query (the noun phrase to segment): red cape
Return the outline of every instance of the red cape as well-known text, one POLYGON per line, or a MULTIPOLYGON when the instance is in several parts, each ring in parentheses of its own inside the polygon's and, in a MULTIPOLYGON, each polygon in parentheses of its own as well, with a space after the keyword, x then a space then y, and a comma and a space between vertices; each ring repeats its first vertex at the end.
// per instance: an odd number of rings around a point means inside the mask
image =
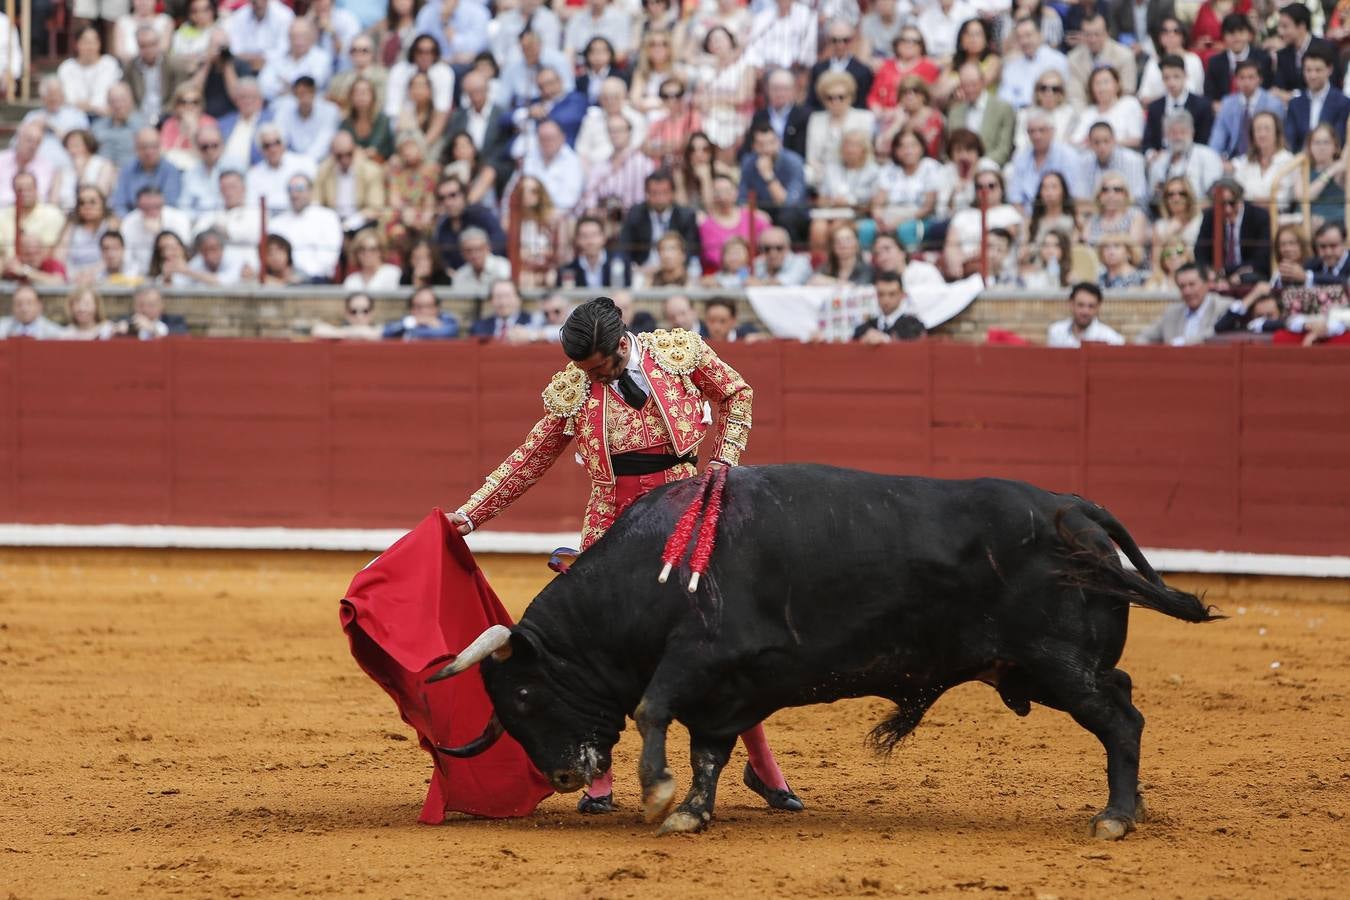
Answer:
POLYGON ((552 790, 547 780, 537 771, 517 742, 506 734, 481 756, 460 760, 436 753, 433 744, 461 745, 477 737, 493 712, 479 673, 474 671, 428 686, 424 680, 492 624, 513 624, 461 537, 438 509, 356 575, 339 612, 356 663, 392 696, 404 721, 416 730, 421 746, 431 754, 435 768, 419 822, 438 825, 449 810, 489 817, 527 816, 552 790))

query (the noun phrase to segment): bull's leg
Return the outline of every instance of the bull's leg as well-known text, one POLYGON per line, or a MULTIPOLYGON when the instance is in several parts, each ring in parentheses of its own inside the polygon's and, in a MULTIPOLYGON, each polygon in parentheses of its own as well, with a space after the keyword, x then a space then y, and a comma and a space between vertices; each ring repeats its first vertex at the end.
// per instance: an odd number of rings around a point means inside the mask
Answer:
POLYGON ((1134 829, 1141 812, 1141 799, 1138 794, 1138 774, 1141 739, 1145 717, 1132 705, 1130 678, 1123 671, 1115 669, 1100 674, 1097 689, 1066 704, 1065 708, 1076 721, 1095 735, 1106 750, 1109 794, 1107 807, 1091 820, 1091 832, 1096 838, 1118 840, 1134 829))
POLYGON ((639 776, 643 797, 643 815, 646 822, 654 822, 666 815, 674 801, 676 788, 675 781, 667 765, 666 746, 667 731, 673 717, 667 706, 649 693, 639 704, 634 713, 634 718, 643 743, 639 764, 639 776))
POLYGON ((665 820, 659 830, 659 834, 696 832, 705 827, 712 817, 719 777, 730 756, 735 740, 714 739, 702 734, 691 734, 690 745, 690 757, 692 773, 692 786, 683 801, 665 820))

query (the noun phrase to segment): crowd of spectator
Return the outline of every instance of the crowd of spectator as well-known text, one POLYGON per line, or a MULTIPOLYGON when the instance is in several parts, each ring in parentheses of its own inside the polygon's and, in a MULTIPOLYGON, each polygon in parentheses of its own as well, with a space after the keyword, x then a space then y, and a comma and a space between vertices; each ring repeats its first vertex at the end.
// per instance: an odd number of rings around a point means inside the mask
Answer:
MULTIPOLYGON (((1192 271, 1225 303, 1345 281, 1346 48, 1350 46, 1350 3, 1210 0, 1184 11, 1169 0, 690 0, 682 6, 667 0, 250 0, 74 2, 70 57, 39 83, 41 106, 28 114, 0 159, 0 258, 5 278, 37 285, 344 285, 357 292, 456 285, 486 294, 504 283, 516 289, 882 285, 912 257, 932 263, 948 281, 980 272, 988 284, 1068 292, 1071 286, 1172 288, 1192 271), (1343 254, 1333 261, 1321 247, 1336 241, 1343 254)), ((379 328, 381 336, 445 336, 458 328, 419 290, 404 320, 379 328)), ((348 300, 348 335, 376 326, 354 321, 348 300)), ((547 335, 542 321, 512 326, 547 335)))

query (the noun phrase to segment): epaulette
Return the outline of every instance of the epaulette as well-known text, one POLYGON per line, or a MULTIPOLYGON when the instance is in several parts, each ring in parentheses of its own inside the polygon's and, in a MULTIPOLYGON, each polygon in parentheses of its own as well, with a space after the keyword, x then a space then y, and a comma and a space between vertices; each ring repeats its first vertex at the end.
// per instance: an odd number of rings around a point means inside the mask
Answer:
POLYGON ((687 376, 702 364, 706 350, 706 345, 700 336, 692 332, 678 328, 670 330, 659 330, 649 333, 640 334, 638 338, 650 353, 657 366, 667 373, 677 376, 687 376))
POLYGON ((552 376, 549 384, 542 393, 543 402, 547 412, 560 418, 571 419, 580 413, 589 394, 589 380, 585 372, 573 363, 569 363, 566 368, 552 376))

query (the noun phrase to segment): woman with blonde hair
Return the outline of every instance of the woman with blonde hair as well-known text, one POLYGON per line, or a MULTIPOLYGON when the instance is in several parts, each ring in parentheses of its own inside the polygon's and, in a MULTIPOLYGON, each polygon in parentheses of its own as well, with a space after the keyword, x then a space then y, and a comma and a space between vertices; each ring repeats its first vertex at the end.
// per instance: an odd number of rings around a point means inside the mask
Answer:
POLYGON ((630 101, 633 106, 653 120, 662 117, 666 106, 661 96, 661 88, 668 80, 676 78, 683 79, 685 74, 683 66, 677 63, 673 48, 673 40, 671 34, 650 30, 643 38, 631 82, 630 101))
POLYGON ((1151 268, 1156 272, 1159 268, 1159 252, 1175 238, 1193 247, 1199 233, 1202 217, 1195 194, 1188 178, 1181 176, 1175 176, 1166 180, 1160 192, 1162 214, 1153 225, 1152 236, 1153 255, 1151 268))
POLYGON ((368 228, 359 232, 352 238, 349 253, 349 272, 342 284, 347 290, 392 290, 398 287, 402 272, 399 267, 385 262, 383 247, 376 229, 368 228))
POLYGON ((1123 174, 1110 170, 1102 177, 1097 189, 1095 212, 1088 217, 1084 231, 1084 242, 1095 248, 1107 235, 1124 234, 1130 236, 1135 244, 1141 246, 1147 243, 1149 238, 1149 225, 1146 215, 1134 204, 1123 174))
POLYGON ((1267 208, 1273 191, 1277 194, 1278 209, 1287 209, 1294 199, 1294 178, 1292 172, 1286 173, 1276 186, 1276 177, 1293 159, 1293 155, 1285 148, 1283 121, 1272 112, 1259 112, 1251 118, 1248 128, 1249 149, 1245 157, 1236 157, 1233 176, 1243 188, 1244 196, 1263 208, 1267 208))
POLYGON ((520 215, 519 240, 519 271, 516 285, 522 289, 553 286, 556 282, 557 272, 563 260, 565 243, 567 239, 565 223, 558 213, 546 187, 537 177, 527 175, 518 179, 511 194, 519 194, 519 203, 514 203, 510 194, 506 199, 503 225, 508 234, 512 226, 510 217, 517 207, 520 215))
POLYGON ((870 134, 860 130, 845 132, 843 137, 839 162, 828 164, 822 179, 815 208, 811 209, 810 244, 813 253, 825 253, 830 233, 836 225, 856 219, 866 214, 870 204, 878 191, 881 168, 873 159, 870 134))
POLYGON ((1175 274, 1181 266, 1194 261, 1192 246, 1182 238, 1174 236, 1162 242, 1159 249, 1155 250, 1158 259, 1151 274, 1145 283, 1145 287, 1151 290, 1172 290, 1175 286, 1175 274))
POLYGON ((824 108, 810 115, 806 131, 806 180, 811 187, 818 187, 828 165, 839 162, 843 136, 846 132, 861 130, 870 134, 875 132, 876 116, 868 109, 857 109, 853 105, 857 90, 857 84, 854 78, 845 71, 827 71, 817 79, 816 94, 824 108))
POLYGON ((1104 289, 1113 289, 1139 287, 1146 283, 1146 273, 1137 268, 1142 255, 1139 246, 1128 234, 1119 233, 1104 236, 1097 247, 1101 270, 1098 285, 1104 289))
POLYGON ((1052 68, 1041 73, 1036 79, 1031 104, 1018 111, 1014 139, 1015 152, 1028 148, 1030 143, 1027 125, 1030 117, 1038 112, 1048 117, 1054 126, 1054 141, 1062 143, 1069 143, 1078 123, 1079 111, 1067 97, 1067 88, 1064 75, 1052 68))
POLYGON ((105 340, 112 337, 114 325, 105 315, 100 295, 89 285, 82 285, 75 288, 66 298, 67 324, 61 333, 61 339, 70 340, 105 340))
POLYGON ((172 113, 160 126, 160 140, 162 153, 171 163, 181 169, 189 169, 201 160, 197 146, 197 134, 203 126, 218 126, 217 120, 204 112, 204 93, 194 82, 183 82, 174 91, 171 105, 172 113))

